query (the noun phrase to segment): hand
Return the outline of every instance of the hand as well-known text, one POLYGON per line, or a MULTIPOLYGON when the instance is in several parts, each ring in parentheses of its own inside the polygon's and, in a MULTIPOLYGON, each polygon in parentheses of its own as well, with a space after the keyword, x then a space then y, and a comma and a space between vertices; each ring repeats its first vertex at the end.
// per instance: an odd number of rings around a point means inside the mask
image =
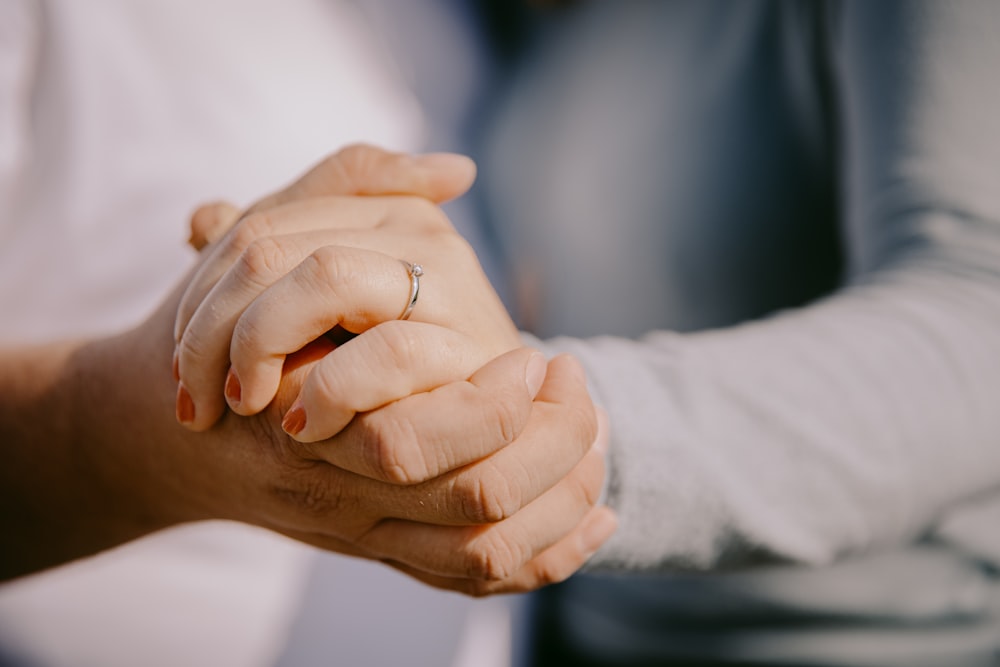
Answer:
MULTIPOLYGON (((429 393, 414 395, 356 419, 333 440, 305 445, 289 439, 275 424, 309 365, 311 355, 324 353, 307 349, 289 361, 283 389, 271 409, 250 419, 228 414, 214 429, 196 434, 176 426, 168 415, 173 393, 164 353, 154 351, 169 339, 168 308, 137 331, 88 352, 89 368, 103 372, 104 382, 93 383, 93 371, 73 375, 87 376, 89 393, 78 409, 88 425, 80 430, 88 455, 100 453, 101 487, 114 488, 116 497, 130 499, 122 508, 143 517, 156 517, 160 526, 207 518, 226 518, 261 525, 327 549, 382 560, 432 584, 475 594, 529 589, 569 575, 614 529, 614 517, 607 508, 594 508, 603 475, 601 449, 589 446, 596 438, 594 414, 581 369, 570 357, 550 361, 547 374, 537 354, 523 349, 504 354, 463 382, 449 383, 429 393), (497 452, 471 465, 460 465, 465 454, 448 446, 470 442, 455 435, 468 432, 481 439, 473 447, 497 452), (442 421, 432 407, 437 404, 463 407, 442 421)), ((429 340, 437 326, 415 325, 429 340)))
MULTIPOLYGON (((490 356, 474 338, 447 329, 417 331, 418 323, 387 321, 332 352, 321 338, 311 346, 322 348, 323 363, 312 370, 302 394, 305 405, 312 405, 319 419, 306 422, 313 430, 296 431, 302 440, 313 441, 340 431, 356 413, 365 413, 336 439, 341 440, 359 423, 380 423, 376 420, 398 411, 404 415, 411 405, 420 405, 419 419, 406 419, 406 430, 388 433, 375 448, 367 440, 363 446, 322 447, 324 460, 346 470, 395 484, 440 482, 459 468, 481 460, 476 471, 510 457, 524 467, 532 462, 518 453, 552 451, 543 445, 550 436, 566 438, 568 422, 539 400, 531 415, 538 428, 526 429, 509 449, 494 456, 496 449, 512 439, 510 434, 497 439, 479 410, 457 413, 453 406, 461 404, 451 390, 462 382, 426 394, 410 396, 417 391, 427 391, 452 379, 465 379, 490 356), (411 397, 374 412, 367 411, 407 396, 411 397), (324 378, 320 370, 337 369, 324 378), (434 433, 446 426, 443 437, 434 433)), ((528 589, 569 576, 614 529, 614 515, 605 508, 592 509, 579 524, 562 522, 580 514, 561 510, 554 516, 549 501, 537 500, 503 523, 513 526, 521 524, 555 545, 528 561, 511 576, 501 576, 498 581, 485 581, 478 577, 462 577, 382 557, 400 569, 431 584, 477 594, 528 589), (590 536, 587 544, 580 543, 583 535, 590 536)), ((201 246, 218 238, 237 216, 234 207, 215 205, 200 210, 192 222, 193 236, 201 246)), ((302 335, 287 351, 293 350, 324 332, 331 324, 326 322, 302 335)), ((338 221, 320 208, 307 224, 322 228, 338 221)), ((308 311, 297 307, 288 310, 288 317, 276 318, 285 328, 295 328, 295 318, 308 311)), ((287 198, 268 214, 282 226, 280 214, 289 212, 291 201, 287 198)), ((375 309, 365 294, 354 293, 356 309, 375 309)), ((502 560, 512 544, 505 542, 486 550, 502 560)), ((558 474, 544 484, 556 483, 567 470, 565 457, 558 456, 563 465, 549 470, 558 474)), ((411 530, 423 532, 439 530, 439 526, 408 522, 411 530)), ((503 474, 485 492, 507 489, 503 474)), ((316 543, 342 551, 349 549, 326 538, 316 543)), ((494 520, 507 514, 496 506, 488 512, 494 520)), ((584 497, 584 507, 590 508, 596 497, 584 497)), ((311 294, 296 295, 292 298, 308 302, 311 294)), ((354 545, 354 554, 374 557, 354 545)), ((208 295, 217 297, 221 280, 208 295)), ((485 328, 483 338, 495 333, 495 328, 485 328)), ((454 236, 449 224, 440 230, 454 236)), ((396 260, 389 260, 390 268, 398 271, 396 260)), ((273 315, 274 305, 261 309, 273 315)), ((543 497, 557 496, 555 488, 543 497)), ((264 209, 260 205, 254 209, 259 216, 264 209)), ((287 300, 280 298, 275 303, 280 307, 287 300)), ((480 533, 481 526, 465 530, 480 533)), ((394 530, 389 533, 397 540, 399 532, 394 530)), ((531 501, 519 491, 522 502, 531 501)), ((359 224, 356 216, 350 224, 359 224)))
MULTIPOLYGON (((519 345, 518 333, 481 270, 474 254, 438 208, 422 197, 321 197, 294 199, 304 194, 346 191, 338 182, 349 182, 354 191, 375 192, 377 186, 391 192, 417 189, 417 194, 440 199, 461 193, 471 181, 469 162, 434 156, 437 177, 413 177, 414 161, 366 147, 356 147, 324 161, 294 186, 254 207, 211 251, 184 295, 176 323, 179 420, 197 431, 210 427, 224 411, 223 386, 231 409, 246 416, 261 411, 275 395, 284 357, 337 326, 358 334, 400 317, 410 293, 410 277, 400 257, 412 258, 424 267, 419 305, 410 319, 444 325, 458 334, 442 353, 463 358, 460 374, 441 375, 442 361, 432 348, 409 377, 420 376, 420 384, 393 382, 390 374, 364 400, 379 399, 383 404, 450 379, 464 378, 488 360, 519 345), (319 185, 333 173, 341 179, 321 190, 319 185), (354 167, 360 153, 367 172, 354 167)), ((295 409, 298 418, 288 420, 301 440, 318 440, 333 435, 359 410, 357 405, 344 404, 342 410, 330 410, 330 398, 345 396, 339 355, 333 353, 317 367, 295 409)), ((196 213, 193 237, 217 236, 219 228, 234 217, 232 208, 216 205, 196 213)), ((395 335, 381 326, 373 335, 395 335)))
MULTIPOLYGON (((0 413, 0 428, 5 434, 5 497, 22 511, 2 517, 11 547, 0 560, 0 577, 14 576, 83 556, 174 524, 210 518, 233 519, 267 527, 343 553, 381 559, 431 584, 475 594, 529 589, 569 576, 616 527, 611 510, 593 507, 604 471, 600 448, 589 446, 595 435, 594 411, 580 367, 566 357, 544 364, 538 356, 522 348, 501 356, 470 376, 357 416, 334 440, 303 445, 287 437, 276 424, 316 360, 330 351, 322 337, 288 359, 278 397, 266 411, 249 419, 228 415, 213 430, 197 434, 179 427, 169 413, 176 391, 167 369, 171 326, 186 280, 144 325, 119 337, 82 344, 59 344, 6 358, 0 380, 10 401, 0 413), (46 466, 38 467, 35 443, 45 443, 46 466)), ((407 341, 403 354, 446 345, 455 332, 420 322, 389 322, 407 341)), ((392 336, 367 336, 367 345, 340 348, 346 367, 360 365, 364 357, 387 359, 392 336)))

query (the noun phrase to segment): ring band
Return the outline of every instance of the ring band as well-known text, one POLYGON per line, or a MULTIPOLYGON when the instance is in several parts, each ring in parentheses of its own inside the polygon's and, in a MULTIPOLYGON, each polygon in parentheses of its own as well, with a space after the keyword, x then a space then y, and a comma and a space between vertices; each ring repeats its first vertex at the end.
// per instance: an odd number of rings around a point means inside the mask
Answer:
POLYGON ((410 316, 418 300, 420 288, 420 278, 424 273, 421 265, 412 263, 402 260, 400 261, 408 271, 411 281, 409 298, 406 306, 398 319, 401 320, 407 320, 410 316))

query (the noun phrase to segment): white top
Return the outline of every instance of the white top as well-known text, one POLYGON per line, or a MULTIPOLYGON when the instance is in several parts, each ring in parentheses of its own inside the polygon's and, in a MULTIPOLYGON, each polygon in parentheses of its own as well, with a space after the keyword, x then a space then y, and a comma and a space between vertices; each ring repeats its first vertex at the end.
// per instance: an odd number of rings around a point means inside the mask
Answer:
MULTIPOLYGON (((4 0, 0 5, 0 313, 0 342, 32 341, 113 331, 132 324, 155 307, 193 259, 185 246, 188 214, 199 202, 222 197, 244 204, 287 182, 313 162, 345 143, 365 140, 403 151, 418 148, 424 129, 421 114, 355 9, 346 2, 243 0, 156 2, 149 0, 4 0)), ((298 597, 308 550, 270 533, 223 523, 193 526, 155 535, 110 553, 0 588, 0 643, 4 651, 48 665, 210 665, 243 666, 272 664, 280 649, 298 597)))

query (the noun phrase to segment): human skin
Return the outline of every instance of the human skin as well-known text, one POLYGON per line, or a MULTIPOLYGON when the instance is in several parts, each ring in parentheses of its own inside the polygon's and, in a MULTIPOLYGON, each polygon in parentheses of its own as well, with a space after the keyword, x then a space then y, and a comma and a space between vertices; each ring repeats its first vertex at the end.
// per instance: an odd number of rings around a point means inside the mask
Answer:
MULTIPOLYGON (((518 349, 497 358, 466 378, 395 402, 356 418, 332 440, 305 445, 286 436, 279 423, 316 359, 330 350, 310 346, 286 363, 276 399, 260 414, 249 418, 226 413, 212 429, 196 433, 175 422, 176 383, 170 370, 174 317, 189 276, 145 323, 117 337, 0 351, 0 435, 5 461, 0 477, 3 511, 0 524, 8 542, 0 559, 0 576, 9 578, 82 557, 172 525, 211 518, 231 519, 262 526, 341 553, 382 560, 432 584, 473 594, 529 589, 570 575, 614 530, 614 518, 607 509, 593 508, 604 473, 593 409, 579 365, 565 357, 547 364, 530 350, 518 349), (387 436, 417 425, 427 442, 457 442, 456 429, 483 451, 498 452, 477 463, 438 467, 436 476, 394 478, 387 436), (457 423, 431 419, 442 403, 478 419, 457 423), (366 470, 366 475, 348 471, 351 459, 366 470), (545 471, 543 475, 524 474, 533 468, 545 471), (372 450, 386 457, 365 457, 372 450)), ((454 334, 441 327, 413 322, 408 332, 414 349, 437 344, 437 337, 454 334)), ((365 353, 386 356, 392 350, 375 346, 365 353)))
MULTIPOLYGON (((325 195, 304 197, 249 213, 214 247, 182 298, 176 327, 179 386, 178 418, 195 431, 209 427, 224 408, 218 388, 224 384, 230 409, 242 415, 255 414, 269 404, 276 392, 284 358, 337 325, 353 333, 369 332, 323 358, 306 381, 301 396, 285 419, 287 432, 306 443, 335 435, 356 413, 450 381, 465 379, 491 358, 521 346, 519 334, 482 271, 473 252, 436 205, 419 196, 344 197, 325 195), (409 321, 435 324, 450 330, 437 344, 410 349, 404 336, 411 326, 388 324, 399 317, 410 291, 410 277, 399 257, 410 257, 422 264, 421 298, 409 321), (342 355, 385 335, 395 336, 388 359, 369 354, 365 366, 343 364, 342 355), (377 371, 383 381, 369 385, 369 393, 357 392, 360 379, 351 374, 377 371)), ((356 153, 346 150, 330 160, 339 162, 356 153)), ((456 179, 462 190, 470 180, 461 174, 456 179)), ((323 162, 314 171, 329 170, 323 162)))

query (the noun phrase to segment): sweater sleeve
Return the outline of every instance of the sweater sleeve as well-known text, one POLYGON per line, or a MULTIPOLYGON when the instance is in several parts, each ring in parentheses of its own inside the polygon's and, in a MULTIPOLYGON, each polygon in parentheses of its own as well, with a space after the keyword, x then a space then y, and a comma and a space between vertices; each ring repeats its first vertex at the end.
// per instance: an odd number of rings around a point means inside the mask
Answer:
POLYGON ((595 558, 591 567, 640 570, 680 567, 701 569, 740 564, 763 558, 818 564, 852 553, 918 537, 957 503, 1000 487, 1000 85, 1000 5, 994 2, 860 1, 833 5, 825 24, 838 108, 844 244, 850 264, 845 286, 820 302, 729 328, 689 334, 654 332, 642 338, 555 339, 536 343, 551 353, 572 352, 587 368, 596 400, 609 412, 612 431, 606 499, 622 517, 618 533, 595 558))

